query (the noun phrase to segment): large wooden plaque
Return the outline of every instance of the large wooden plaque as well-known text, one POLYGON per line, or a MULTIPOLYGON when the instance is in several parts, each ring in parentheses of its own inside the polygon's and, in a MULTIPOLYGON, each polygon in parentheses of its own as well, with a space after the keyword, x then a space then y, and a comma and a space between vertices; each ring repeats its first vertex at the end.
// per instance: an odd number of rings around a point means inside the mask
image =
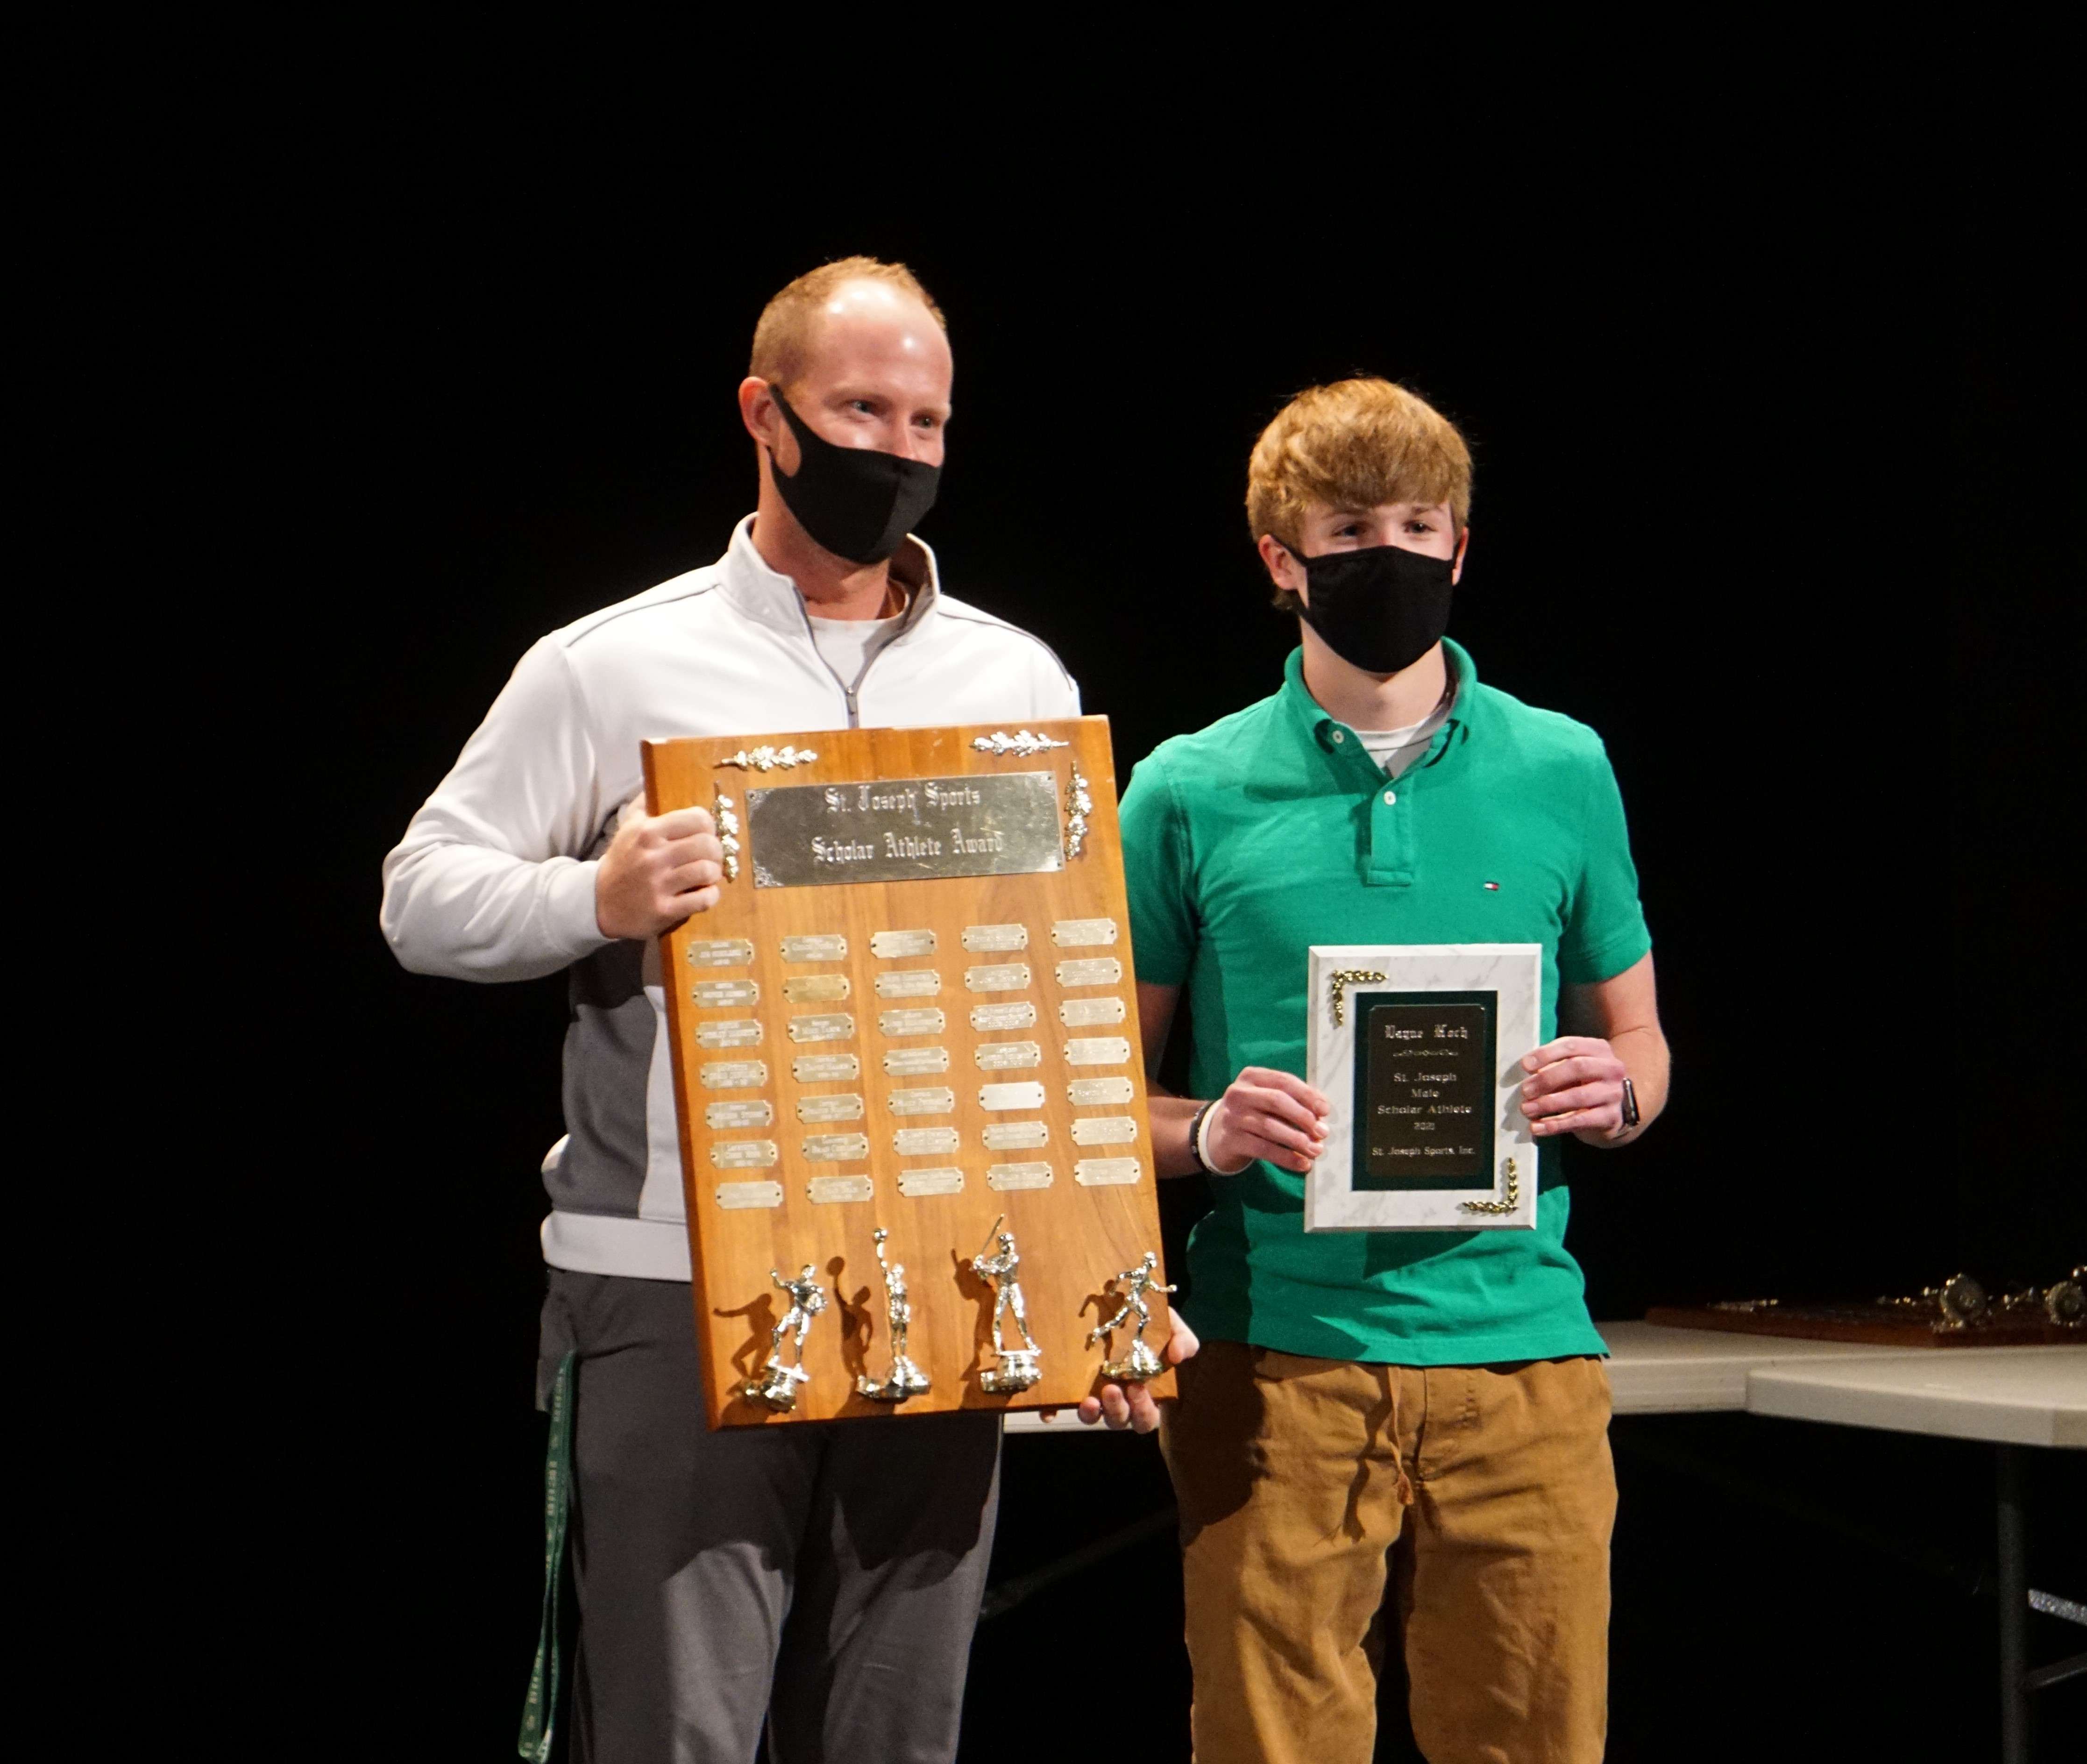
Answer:
MULTIPOLYGON (((692 1258, 695 1318, 711 1426, 1070 1404, 1095 1389, 1104 1356, 1129 1349, 1127 1330, 1090 1348, 1086 1335, 1118 1308, 1110 1281, 1160 1244, 1108 722, 1092 717, 1031 725, 832 731, 647 743, 643 758, 651 813, 698 805, 735 839, 718 905, 661 939, 692 1258), (1040 1382, 1014 1395, 988 1392, 994 1289, 971 1271, 1000 1218, 1015 1237, 1040 1382), (789 1301, 770 1279, 809 1263, 830 1300, 810 1326, 795 1407, 785 1415, 750 1397, 789 1301), (891 1362, 885 1288, 872 1232, 881 1226, 911 1292, 910 1358, 932 1379, 931 1390, 896 1404, 860 1395, 859 1379, 882 1380, 891 1362)), ((1172 1327, 1163 1296, 1151 1293, 1148 1346, 1163 1348, 1172 1327)), ((1172 1373, 1150 1381, 1155 1395, 1172 1395, 1172 1373)))

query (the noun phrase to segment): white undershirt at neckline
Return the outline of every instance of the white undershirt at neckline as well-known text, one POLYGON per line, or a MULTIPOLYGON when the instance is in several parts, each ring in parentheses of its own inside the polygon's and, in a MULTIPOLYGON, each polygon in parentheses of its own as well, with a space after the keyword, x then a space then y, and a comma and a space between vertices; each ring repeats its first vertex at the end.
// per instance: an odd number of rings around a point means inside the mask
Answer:
POLYGON ((851 690, 859 681, 872 650, 881 647, 884 635, 899 622, 903 614, 885 618, 862 620, 840 620, 823 618, 806 613, 815 646, 824 661, 851 690))
POLYGON ((1356 729, 1354 733, 1367 751, 1390 778, 1395 778, 1422 756, 1449 715, 1454 698, 1453 691, 1446 693, 1429 715, 1417 723, 1401 728, 1379 731, 1356 729))

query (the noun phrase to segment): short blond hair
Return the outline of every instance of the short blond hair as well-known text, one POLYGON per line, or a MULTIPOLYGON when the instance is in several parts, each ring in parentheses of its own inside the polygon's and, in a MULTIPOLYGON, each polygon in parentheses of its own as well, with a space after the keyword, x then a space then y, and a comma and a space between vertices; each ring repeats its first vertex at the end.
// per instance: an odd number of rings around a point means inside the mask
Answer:
MULTIPOLYGON (((1459 532, 1467 521, 1473 483, 1469 447, 1456 426, 1415 393, 1382 378, 1359 377, 1307 389, 1293 398, 1264 429, 1250 456, 1245 509, 1254 538, 1270 534, 1295 553, 1305 510, 1313 502, 1368 510, 1388 502, 1448 503, 1459 532)), ((1299 609, 1296 596, 1278 587, 1275 603, 1287 611, 1299 609)))
POLYGON ((786 388, 804 370, 817 315, 841 285, 856 280, 877 281, 897 288, 922 303, 946 335, 945 317, 915 275, 903 263, 887 263, 867 256, 854 256, 828 263, 792 280, 772 297, 763 310, 754 331, 749 374, 786 388))

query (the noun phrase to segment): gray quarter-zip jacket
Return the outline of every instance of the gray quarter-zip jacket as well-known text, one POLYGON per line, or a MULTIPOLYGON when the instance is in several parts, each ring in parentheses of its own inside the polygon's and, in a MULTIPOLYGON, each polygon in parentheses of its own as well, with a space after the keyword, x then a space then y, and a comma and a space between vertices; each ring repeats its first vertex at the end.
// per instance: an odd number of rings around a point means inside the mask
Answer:
POLYGON ((913 539, 893 559, 894 573, 914 590, 907 611, 852 681, 841 681, 819 655, 795 583, 765 564, 751 543, 751 518, 740 523, 723 557, 555 631, 530 648, 452 768, 385 861, 381 925, 397 958, 409 970, 482 981, 521 980, 568 969, 571 1011, 564 1051, 565 1136, 548 1151, 541 1172, 553 1207, 541 1233, 547 1262, 576 1271, 685 1280, 690 1277, 677 1132, 656 943, 612 941, 600 934, 595 916, 595 867, 621 809, 642 790, 641 741, 682 737, 1044 720, 1079 715, 1078 688, 1048 646, 1014 626, 941 593, 933 553, 913 539))

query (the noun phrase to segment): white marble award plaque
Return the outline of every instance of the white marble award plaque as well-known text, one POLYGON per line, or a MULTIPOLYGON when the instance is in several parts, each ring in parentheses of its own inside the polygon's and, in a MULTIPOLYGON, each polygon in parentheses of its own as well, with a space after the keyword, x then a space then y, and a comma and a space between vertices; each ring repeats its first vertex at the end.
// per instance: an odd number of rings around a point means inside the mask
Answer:
POLYGON ((1535 944, 1313 946, 1311 949, 1307 1080, 1330 1102, 1327 1147, 1306 1180, 1304 1227, 1308 1231, 1530 1229, 1536 1224, 1537 1144, 1521 1108, 1522 1057, 1540 1044, 1542 947, 1535 944))

